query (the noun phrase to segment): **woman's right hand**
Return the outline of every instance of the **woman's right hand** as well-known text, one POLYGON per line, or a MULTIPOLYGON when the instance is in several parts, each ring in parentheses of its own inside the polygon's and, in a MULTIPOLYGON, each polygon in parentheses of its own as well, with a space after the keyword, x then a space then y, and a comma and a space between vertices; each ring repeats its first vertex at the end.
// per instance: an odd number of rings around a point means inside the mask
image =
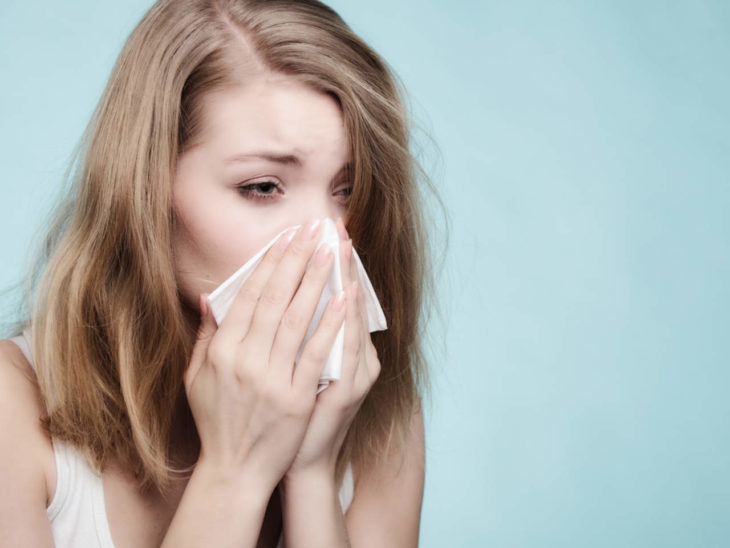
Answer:
POLYGON ((269 250, 243 286, 218 329, 205 296, 201 296, 201 323, 189 366, 185 374, 185 389, 201 441, 201 453, 197 467, 206 466, 220 476, 245 477, 262 489, 272 491, 292 462, 303 438, 315 403, 319 376, 345 315, 345 298, 342 292, 330 301, 315 333, 305 347, 295 368, 295 359, 332 267, 333 257, 326 245, 321 248, 307 267, 318 240, 320 224, 311 221, 294 233, 283 234, 269 250))

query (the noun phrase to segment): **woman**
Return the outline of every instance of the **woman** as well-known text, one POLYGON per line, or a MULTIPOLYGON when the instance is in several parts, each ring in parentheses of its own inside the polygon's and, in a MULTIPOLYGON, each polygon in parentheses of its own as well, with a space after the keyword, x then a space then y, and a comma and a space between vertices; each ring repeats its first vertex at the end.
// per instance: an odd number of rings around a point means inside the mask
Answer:
POLYGON ((416 546, 424 479, 424 437, 420 398, 426 384, 419 339, 424 276, 424 240, 416 177, 418 167, 408 151, 408 121, 393 77, 384 62, 328 7, 314 0, 172 0, 156 2, 129 37, 86 133, 73 192, 51 228, 30 315, 21 336, 0 343, 0 544, 10 546, 231 546, 416 546), (345 290, 332 301, 294 368, 294 358, 333 263, 332 253, 313 253, 319 229, 316 219, 337 217, 345 290), (205 297, 284 227, 302 224, 271 247, 218 327, 205 297), (356 246, 388 320, 388 331, 369 334, 351 249, 356 246), (344 321, 343 377, 317 395, 317 379, 334 336, 344 321))

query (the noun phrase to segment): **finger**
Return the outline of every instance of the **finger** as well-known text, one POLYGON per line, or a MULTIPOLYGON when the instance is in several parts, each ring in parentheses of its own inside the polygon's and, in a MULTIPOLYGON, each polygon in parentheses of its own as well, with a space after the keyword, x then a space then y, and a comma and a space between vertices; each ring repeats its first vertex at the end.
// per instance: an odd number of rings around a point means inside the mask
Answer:
POLYGON ((378 357, 377 350, 374 345, 370 336, 368 336, 366 342, 365 350, 366 364, 369 378, 371 383, 374 383, 380 374, 381 368, 381 364, 378 357))
POLYGON ((297 230, 289 230, 281 235, 265 254, 260 262, 244 283, 235 298, 226 316, 222 321, 219 327, 218 338, 237 343, 246 336, 257 303, 262 291, 285 252, 291 241, 296 234, 297 230))
POLYGON ((354 276, 357 280, 358 289, 357 294, 358 311, 361 321, 361 328, 360 332, 362 337, 361 346, 363 350, 359 363, 359 367, 364 369, 363 373, 366 373, 369 379, 375 378, 379 375, 380 367, 375 349, 371 339, 364 287, 360 280, 356 255, 353 250, 351 261, 351 270, 354 276), (374 353, 376 358, 372 359, 374 353))
POLYGON ((333 254, 329 246, 323 244, 315 254, 306 271, 301 284, 288 308, 284 314, 273 342, 271 354, 271 366, 273 374, 282 374, 291 381, 292 377, 292 370, 301 342, 309 332, 314 317, 318 324, 327 304, 319 305, 323 290, 329 277, 333 264, 333 254))
POLYGON ((292 298, 300 283, 316 245, 321 226, 319 219, 312 219, 305 225, 304 229, 299 231, 287 248, 263 289, 257 303, 251 320, 251 324, 247 338, 248 343, 255 346, 255 353, 268 362, 273 342, 285 310, 289 307, 292 298))
POLYGON ((348 239, 343 245, 341 255, 342 259, 341 263, 343 286, 348 300, 345 327, 342 368, 342 377, 350 380, 354 379, 357 372, 359 358, 357 354, 362 342, 360 338, 358 326, 359 321, 356 306, 355 270, 352 267, 353 253, 352 240, 348 239))
POLYGON ((358 284, 358 311, 362 322, 363 328, 365 333, 369 333, 369 325, 364 290, 363 286, 360 282, 357 264, 354 251, 353 253, 352 251, 350 259, 350 270, 352 274, 352 279, 357 280, 358 284))
POLYGON ((185 373, 185 379, 186 389, 192 383, 205 360, 210 341, 217 330, 217 327, 207 300, 208 294, 201 294, 199 298, 200 313, 201 317, 195 344, 194 344, 189 365, 185 373))
POLYGON ((340 291, 329 302, 321 320, 314 334, 306 344, 299 361, 294 369, 292 381, 293 385, 304 391, 316 390, 321 373, 330 351, 345 319, 347 304, 347 299, 344 291, 340 291))
POLYGON ((375 379, 380 375, 381 365, 377 355, 377 351, 372 341, 369 324, 369 319, 364 285, 360 279, 360 270, 358 267, 359 258, 353 249, 352 258, 352 264, 351 268, 358 280, 359 289, 358 292, 358 306, 362 319, 363 348, 364 352, 362 353, 368 375, 370 379, 375 379))
POLYGON ((348 285, 351 280, 350 256, 352 255, 352 242, 349 238, 345 240, 340 240, 339 247, 340 264, 339 265, 343 289, 348 285))
POLYGON ((341 240, 345 240, 349 239, 349 235, 348 234, 345 226, 342 217, 338 217, 337 222, 336 220, 336 225, 339 237, 341 240))
POLYGON ((352 281, 346 288, 347 302, 347 309, 346 313, 342 367, 342 378, 351 382, 354 378, 357 372, 360 351, 362 340, 360 322, 356 308, 357 300, 357 287, 356 282, 352 281))

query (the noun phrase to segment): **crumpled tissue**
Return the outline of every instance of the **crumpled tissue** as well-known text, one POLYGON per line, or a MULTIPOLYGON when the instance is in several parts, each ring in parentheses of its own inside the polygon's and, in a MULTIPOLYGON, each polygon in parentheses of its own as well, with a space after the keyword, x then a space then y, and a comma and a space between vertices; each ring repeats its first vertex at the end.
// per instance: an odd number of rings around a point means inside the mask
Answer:
MULTIPOLYGON (((320 239, 317 245, 317 249, 324 245, 329 246, 334 256, 334 264, 296 358, 298 362, 305 345, 314 333, 320 321, 329 300, 343 288, 340 264, 342 260, 339 253, 339 237, 335 223, 332 219, 326 218, 321 221, 320 239)), ((299 228, 300 224, 282 231, 209 295, 208 300, 213 314, 218 324, 222 322, 243 284, 258 265, 267 251, 277 240, 280 236, 289 230, 299 228)), ((370 333, 387 329, 386 319, 371 283, 355 250, 353 250, 359 281, 364 293, 370 333)), ((317 393, 325 389, 330 381, 340 379, 344 344, 344 322, 336 337, 320 376, 317 393)))

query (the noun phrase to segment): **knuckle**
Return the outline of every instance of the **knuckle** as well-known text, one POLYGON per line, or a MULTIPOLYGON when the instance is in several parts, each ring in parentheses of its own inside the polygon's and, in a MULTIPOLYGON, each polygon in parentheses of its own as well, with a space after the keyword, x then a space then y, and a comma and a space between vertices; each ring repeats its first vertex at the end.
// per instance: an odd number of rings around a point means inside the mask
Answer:
POLYGON ((256 367, 258 357, 251 345, 244 341, 238 348, 235 356, 235 360, 232 364, 236 378, 239 380, 258 385, 261 380, 261 376, 258 372, 256 367))
POLYGON ((222 340, 214 337, 209 346, 207 352, 208 361, 212 364, 214 368, 219 368, 228 364, 230 360, 230 351, 222 340))
POLYGON ((306 322, 306 318, 300 311, 292 310, 291 309, 286 311, 282 319, 282 323, 284 326, 286 328, 293 331, 297 331, 301 329, 306 322))
POLYGON ((328 272, 327 270, 321 267, 316 266, 313 261, 305 271, 303 277, 301 286, 308 285, 319 286, 323 286, 326 280, 328 272))
POLYGON ((295 238, 289 246, 289 250, 292 255, 296 257, 301 259, 308 258, 311 253, 310 244, 297 238, 295 238))
POLYGON ((259 295, 259 291, 253 286, 249 284, 244 284, 241 288, 239 294, 239 299, 245 302, 249 303, 254 304, 258 301, 259 295))
POLYGON ((260 390, 263 398, 268 404, 277 408, 281 407, 283 399, 282 388, 280 385, 269 378, 260 383, 260 390))
POLYGON ((318 344, 310 344, 315 340, 310 338, 310 343, 307 347, 304 353, 309 361, 316 363, 323 363, 327 359, 328 353, 326 349, 322 345, 318 344))
POLYGON ((238 360, 234 369, 234 375, 236 380, 239 384, 251 387, 257 392, 261 393, 260 381, 251 368, 245 360, 238 360))
POLYGON ((320 324, 323 329, 330 330, 334 329, 337 323, 337 319, 334 313, 329 309, 332 307, 328 307, 324 312, 320 320, 320 324))
POLYGON ((262 298, 264 302, 270 305, 277 306, 282 304, 286 301, 287 297, 287 293, 282 287, 278 286, 271 286, 263 293, 262 298))
POLYGON ((326 308, 321 320, 321 323, 324 324, 327 329, 333 330, 338 328, 342 323, 344 318, 330 305, 326 308))

